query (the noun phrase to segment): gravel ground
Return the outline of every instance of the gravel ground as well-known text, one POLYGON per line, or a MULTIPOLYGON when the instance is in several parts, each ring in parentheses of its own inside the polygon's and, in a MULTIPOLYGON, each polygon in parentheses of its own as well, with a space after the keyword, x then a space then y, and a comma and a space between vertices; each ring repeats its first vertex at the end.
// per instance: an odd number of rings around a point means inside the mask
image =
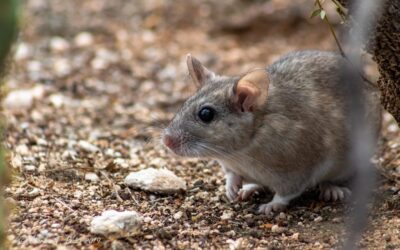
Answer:
MULTIPOLYGON (((7 84, 8 91, 15 96, 5 103, 7 122, 6 145, 9 150, 8 158, 13 173, 11 185, 6 189, 6 200, 11 212, 8 234, 9 246, 14 249, 119 249, 143 248, 212 249, 269 248, 316 249, 335 248, 344 240, 344 225, 351 207, 342 204, 320 202, 314 189, 309 191, 292 203, 288 210, 270 217, 253 213, 258 203, 268 201, 271 194, 258 194, 249 202, 229 204, 225 198, 223 176, 215 161, 176 158, 159 144, 160 133, 179 106, 195 89, 188 78, 185 66, 185 55, 190 52, 215 71, 233 75, 271 63, 280 55, 293 50, 308 48, 331 49, 335 46, 327 28, 318 20, 310 21, 307 17, 312 7, 309 2, 300 8, 287 0, 274 0, 268 4, 255 0, 252 6, 245 1, 232 0, 221 3, 209 1, 164 1, 48 0, 25 0, 24 27, 16 50, 15 59, 7 84), (124 185, 124 179, 130 172, 150 168, 167 168, 187 182, 187 192, 163 195, 133 189, 124 185), (142 229, 137 234, 107 237, 91 234, 89 228, 92 218, 109 209, 120 211, 131 210, 141 213, 144 218, 142 229)), ((376 202, 371 205, 370 226, 361 243, 361 248, 380 249, 400 249, 400 131, 390 116, 385 114, 381 146, 376 158, 380 176, 376 190, 376 202)), ((367 70, 375 77, 375 70, 367 70)))

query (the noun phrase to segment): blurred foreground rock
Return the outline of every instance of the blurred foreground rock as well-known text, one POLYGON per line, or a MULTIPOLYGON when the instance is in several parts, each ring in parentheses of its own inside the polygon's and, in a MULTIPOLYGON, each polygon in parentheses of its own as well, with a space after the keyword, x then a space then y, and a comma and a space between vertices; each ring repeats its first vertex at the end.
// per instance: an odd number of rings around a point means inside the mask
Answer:
POLYGON ((8 93, 3 102, 4 108, 15 109, 30 108, 33 104, 35 99, 39 99, 43 97, 45 91, 43 86, 39 85, 29 89, 25 89, 15 90, 8 93))
POLYGON ((113 234, 124 235, 131 235, 137 233, 140 229, 143 220, 142 216, 138 213, 134 211, 126 211, 120 212, 113 210, 110 210, 103 212, 101 216, 98 216, 93 219, 90 226, 90 232, 94 234, 100 234, 106 236, 113 234))

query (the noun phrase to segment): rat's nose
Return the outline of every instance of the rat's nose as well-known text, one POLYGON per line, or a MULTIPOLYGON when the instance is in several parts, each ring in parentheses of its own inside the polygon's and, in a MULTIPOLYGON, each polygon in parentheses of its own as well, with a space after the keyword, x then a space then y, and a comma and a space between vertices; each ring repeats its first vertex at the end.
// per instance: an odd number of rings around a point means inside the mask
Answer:
POLYGON ((176 148, 176 147, 178 144, 178 139, 172 135, 170 134, 164 134, 163 138, 163 142, 168 148, 172 149, 176 148))

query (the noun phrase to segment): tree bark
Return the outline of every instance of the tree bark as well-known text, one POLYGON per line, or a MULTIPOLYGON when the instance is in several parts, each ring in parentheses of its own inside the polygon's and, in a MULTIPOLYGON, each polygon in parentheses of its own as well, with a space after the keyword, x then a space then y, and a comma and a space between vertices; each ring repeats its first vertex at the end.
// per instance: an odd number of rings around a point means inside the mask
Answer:
MULTIPOLYGON (((378 65, 380 76, 378 80, 378 86, 381 92, 381 100, 382 106, 392 115, 400 126, 400 0, 379 0, 382 8, 378 11, 380 15, 375 19, 375 25, 371 28, 367 43, 366 44, 366 50, 372 54, 374 60, 378 65)), ((340 0, 341 3, 346 6, 351 4, 351 0, 340 0)), ((350 5, 350 16, 352 12, 352 9, 350 5)))

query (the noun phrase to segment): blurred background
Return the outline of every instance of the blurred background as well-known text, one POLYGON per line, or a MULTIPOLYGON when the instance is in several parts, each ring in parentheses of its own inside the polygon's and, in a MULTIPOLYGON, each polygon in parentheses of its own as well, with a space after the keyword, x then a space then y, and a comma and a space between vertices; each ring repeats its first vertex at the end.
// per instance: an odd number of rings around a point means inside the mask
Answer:
MULTIPOLYGON (((205 65, 216 72, 228 75, 239 75, 253 68, 266 66, 287 52, 303 49, 336 50, 336 45, 327 27, 320 18, 309 19, 314 8, 313 1, 269 0, 230 0, 224 1, 196 0, 113 0, 25 0, 23 4, 21 28, 6 83, 5 113, 7 121, 6 145, 10 152, 7 158, 14 173, 12 184, 6 190, 6 200, 17 211, 10 216, 8 243, 15 248, 67 246, 78 249, 83 247, 106 248, 115 240, 104 239, 90 234, 87 228, 91 218, 105 209, 134 209, 153 219, 140 236, 122 243, 147 247, 228 247, 227 240, 244 238, 246 246, 319 248, 335 246, 340 240, 344 208, 337 204, 321 204, 309 193, 290 217, 275 218, 272 222, 262 217, 249 218, 237 211, 237 223, 221 223, 219 219, 224 210, 250 211, 253 204, 244 204, 233 208, 219 199, 223 193, 223 179, 216 162, 195 159, 184 159, 173 157, 161 146, 158 139, 162 128, 167 124, 183 101, 195 91, 195 87, 188 77, 185 61, 186 54, 191 53, 205 65), (166 167, 185 179, 191 190, 186 196, 159 197, 143 192, 131 191, 123 185, 123 179, 128 172, 150 167, 166 167), (265 232, 265 228, 271 228, 273 222, 291 228, 284 236, 265 232), (183 221, 170 220, 171 215, 183 209, 186 215, 183 221), (88 173, 94 173, 98 179, 86 178, 88 173), (299 232, 302 239, 290 239, 299 232), (317 218, 323 216, 323 223, 317 218)), ((400 176, 400 145, 398 127, 390 116, 385 114, 383 147, 376 160, 386 168, 381 172, 391 180, 400 176)), ((389 234, 389 245, 399 240, 396 234, 400 220, 398 215, 376 221, 376 227, 380 228, 365 244, 370 247, 381 246, 382 234, 389 234)), ((389 180, 379 187, 390 197, 377 213, 393 215, 395 208, 400 206, 395 197, 399 190, 389 180)), ((333 25, 339 28, 341 19, 328 4, 326 9, 333 25)), ((378 74, 373 64, 365 66, 369 77, 376 79, 378 74)))

